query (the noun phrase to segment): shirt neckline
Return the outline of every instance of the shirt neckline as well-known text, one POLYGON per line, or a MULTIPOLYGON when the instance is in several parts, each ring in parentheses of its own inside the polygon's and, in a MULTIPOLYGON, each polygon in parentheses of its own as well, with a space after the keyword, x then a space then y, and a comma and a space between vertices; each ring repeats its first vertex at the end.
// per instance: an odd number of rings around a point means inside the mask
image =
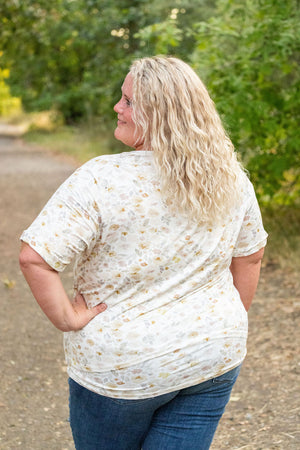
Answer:
POLYGON ((153 151, 149 150, 133 150, 129 152, 125 152, 128 154, 132 154, 134 155, 141 154, 145 155, 146 154, 153 154, 153 151))

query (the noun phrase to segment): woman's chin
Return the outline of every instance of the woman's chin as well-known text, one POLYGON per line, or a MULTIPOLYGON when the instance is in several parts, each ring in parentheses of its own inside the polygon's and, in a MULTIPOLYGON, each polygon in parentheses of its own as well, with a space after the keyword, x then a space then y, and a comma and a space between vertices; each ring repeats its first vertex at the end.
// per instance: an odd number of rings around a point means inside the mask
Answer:
POLYGON ((117 140, 121 140, 120 137, 120 133, 118 129, 118 126, 114 131, 114 136, 117 140))

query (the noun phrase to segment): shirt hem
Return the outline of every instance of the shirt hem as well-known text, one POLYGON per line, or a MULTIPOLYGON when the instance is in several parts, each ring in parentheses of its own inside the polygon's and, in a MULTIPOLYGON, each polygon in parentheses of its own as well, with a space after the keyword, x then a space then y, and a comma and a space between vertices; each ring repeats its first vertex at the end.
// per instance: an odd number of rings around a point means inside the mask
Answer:
POLYGON ((122 392, 121 396, 119 391, 119 395, 111 395, 115 392, 108 388, 103 388, 95 386, 91 383, 84 381, 71 370, 73 369, 69 367, 67 370, 69 377, 78 384, 87 389, 99 395, 111 398, 129 400, 136 400, 143 399, 152 398, 167 394, 176 391, 188 388, 205 382, 213 378, 221 376, 237 367, 242 364, 246 356, 246 353, 243 358, 234 364, 224 368, 224 370, 217 372, 210 376, 206 377, 200 377, 194 380, 190 380, 175 387, 171 386, 167 389, 163 389, 153 392, 145 392, 145 389, 142 388, 138 391, 129 390, 126 392, 122 392))

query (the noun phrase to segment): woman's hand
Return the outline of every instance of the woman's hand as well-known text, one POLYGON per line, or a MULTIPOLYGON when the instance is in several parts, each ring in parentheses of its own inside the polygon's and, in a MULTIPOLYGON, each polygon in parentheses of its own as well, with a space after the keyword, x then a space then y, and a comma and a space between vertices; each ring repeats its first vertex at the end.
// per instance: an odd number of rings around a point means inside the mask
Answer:
POLYGON ((60 330, 66 332, 73 331, 77 331, 82 328, 99 313, 103 312, 106 308, 106 304, 100 304, 90 309, 89 310, 82 295, 78 294, 71 303, 64 289, 58 272, 48 265, 42 257, 27 244, 23 242, 19 259, 22 272, 37 302, 50 321, 60 330))
POLYGON ((107 305, 103 303, 97 305, 92 308, 88 309, 84 297, 78 292, 71 303, 74 311, 73 325, 70 324, 72 331, 80 330, 82 328, 89 322, 97 315, 102 312, 107 308, 107 305))

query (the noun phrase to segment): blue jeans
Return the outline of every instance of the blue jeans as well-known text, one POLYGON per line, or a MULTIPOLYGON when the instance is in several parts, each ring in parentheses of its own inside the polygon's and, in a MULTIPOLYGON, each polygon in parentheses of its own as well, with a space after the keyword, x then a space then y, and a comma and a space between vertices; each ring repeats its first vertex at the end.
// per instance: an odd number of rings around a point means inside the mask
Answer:
POLYGON ((70 421, 76 450, 207 450, 210 446, 219 421, 229 400, 231 391, 240 371, 240 366, 218 377, 194 386, 159 396, 140 400, 129 400, 106 397, 94 393, 81 386, 69 378, 70 396, 70 421))

